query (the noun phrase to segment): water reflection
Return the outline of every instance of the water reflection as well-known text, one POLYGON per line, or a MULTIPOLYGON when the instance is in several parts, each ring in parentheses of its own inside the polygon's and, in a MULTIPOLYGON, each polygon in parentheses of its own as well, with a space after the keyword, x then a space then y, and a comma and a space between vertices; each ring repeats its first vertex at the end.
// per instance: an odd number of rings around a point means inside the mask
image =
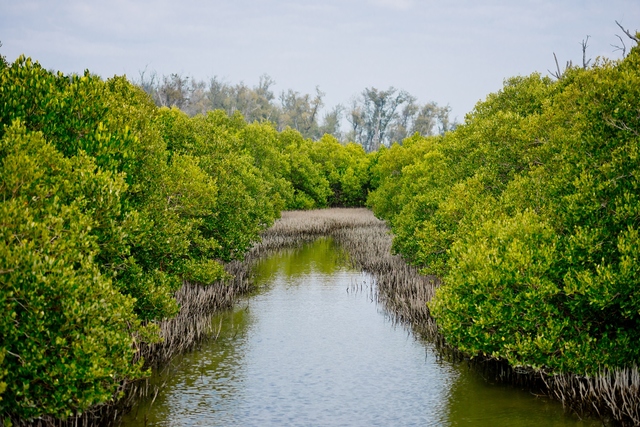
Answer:
POLYGON ((486 380, 480 373, 464 364, 458 364, 455 368, 458 374, 449 392, 449 398, 445 426, 468 426, 472 425, 502 427, 508 427, 515 426, 524 427, 597 426, 603 426, 600 422, 593 420, 581 420, 576 415, 564 412, 559 402, 541 396, 536 397, 531 392, 503 384, 496 384, 486 380))
POLYGON ((152 404, 152 398, 143 403, 122 421, 125 426, 415 426, 447 426, 470 425, 479 426, 580 425, 574 418, 565 416, 559 404, 534 398, 528 393, 506 387, 492 386, 462 365, 455 365, 439 360, 429 345, 416 340, 402 328, 394 328, 366 292, 345 292, 355 282, 370 287, 371 277, 348 269, 345 257, 330 239, 322 239, 294 251, 284 251, 260 263, 253 274, 264 290, 213 320, 220 330, 218 340, 177 359, 162 373, 155 376, 154 381, 165 385, 152 404))
POLYGON ((254 270, 254 275, 256 283, 263 285, 271 284, 278 275, 288 283, 293 285, 304 284, 302 280, 292 280, 303 276, 312 274, 331 275, 337 271, 348 270, 348 256, 345 251, 335 245, 332 239, 322 238, 294 249, 284 249, 267 258, 260 261, 254 270))
MULTIPOLYGON (((242 368, 245 363, 244 357, 248 336, 247 332, 252 321, 251 314, 247 309, 236 309, 227 311, 214 318, 213 322, 218 329, 218 339, 213 343, 205 343, 195 351, 177 357, 161 371, 154 374, 152 381, 162 387, 155 399, 151 398, 139 403, 137 407, 123 419, 122 425, 129 426, 157 425, 167 426, 208 425, 201 417, 208 413, 221 419, 237 405, 239 387, 245 380, 245 372, 242 368)), ((214 425, 225 425, 223 422, 214 425)))

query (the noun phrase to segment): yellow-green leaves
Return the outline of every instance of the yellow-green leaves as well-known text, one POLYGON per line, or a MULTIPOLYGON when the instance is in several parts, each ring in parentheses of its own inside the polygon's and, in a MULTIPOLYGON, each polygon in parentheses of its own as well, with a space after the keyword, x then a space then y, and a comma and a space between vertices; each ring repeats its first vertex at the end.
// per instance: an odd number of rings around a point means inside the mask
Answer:
MULTIPOLYGON (((102 274, 95 259, 99 252, 98 239, 92 233, 99 223, 86 209, 82 195, 90 195, 94 188, 108 184, 112 192, 124 191, 125 185, 119 178, 98 170, 90 159, 79 157, 65 158, 38 133, 30 133, 18 122, 5 129, 0 156, 0 221, 3 225, 0 235, 0 257, 2 276, 0 303, 4 315, 0 321, 0 333, 3 359, 0 369, 6 388, 0 402, 0 412, 16 414, 25 419, 47 414, 63 417, 109 399, 122 379, 140 375, 139 366, 133 365, 132 332, 139 328, 139 322, 133 312, 133 301, 116 290, 109 277, 102 274)), ((93 200, 92 209, 99 210, 118 200, 93 200)))
POLYGON ((378 158, 379 188, 368 197, 375 213, 389 220, 395 233, 394 248, 428 273, 441 275, 443 283, 430 307, 447 340, 472 355, 483 354, 507 360, 513 364, 581 374, 597 372, 601 368, 635 365, 640 361, 640 347, 628 343, 640 341, 640 272, 638 268, 640 215, 640 52, 637 47, 623 61, 601 61, 590 69, 569 68, 561 80, 553 82, 536 74, 507 80, 502 90, 479 103, 463 125, 439 139, 419 141, 412 139, 381 153, 378 158))

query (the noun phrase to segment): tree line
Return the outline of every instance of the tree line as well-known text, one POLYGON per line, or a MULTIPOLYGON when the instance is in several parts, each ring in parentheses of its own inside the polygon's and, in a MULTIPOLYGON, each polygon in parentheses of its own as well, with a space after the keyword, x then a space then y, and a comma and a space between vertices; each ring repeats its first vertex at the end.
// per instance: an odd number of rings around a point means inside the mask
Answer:
POLYGON ((383 146, 389 146, 394 142, 402 143, 404 139, 416 133, 426 136, 444 133, 454 129, 458 122, 450 118, 450 106, 441 107, 435 102, 420 103, 408 92, 391 87, 386 90, 367 88, 353 98, 348 106, 338 105, 325 112, 323 99, 325 95, 318 87, 314 94, 302 94, 291 89, 282 92, 276 97, 273 88, 275 81, 267 75, 261 76, 257 85, 252 88, 243 83, 230 84, 217 77, 204 81, 174 73, 160 76, 156 73, 143 71, 135 82, 149 94, 157 106, 176 107, 192 116, 214 110, 224 110, 229 116, 239 111, 249 123, 267 121, 275 124, 277 130, 281 131, 289 127, 301 133, 303 137, 316 140, 327 134, 331 135, 341 142, 356 142, 363 146, 367 152, 372 152, 383 146), (342 129, 343 120, 350 124, 347 130, 342 129))

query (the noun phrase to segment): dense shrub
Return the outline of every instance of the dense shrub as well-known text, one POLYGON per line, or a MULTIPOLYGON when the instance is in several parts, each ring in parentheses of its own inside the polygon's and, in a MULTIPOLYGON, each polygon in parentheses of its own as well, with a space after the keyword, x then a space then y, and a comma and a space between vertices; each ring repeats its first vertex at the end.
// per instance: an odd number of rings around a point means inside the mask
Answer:
POLYGON ((364 205, 369 185, 369 158, 361 145, 355 143, 341 144, 332 136, 327 134, 314 144, 310 156, 329 184, 330 190, 327 203, 331 206, 351 207, 364 205))
POLYGON ((0 402, 0 414, 16 413, 25 418, 48 414, 62 417, 109 399, 122 379, 140 376, 139 364, 133 365, 134 341, 144 332, 133 310, 135 300, 118 292, 109 275, 101 273, 97 259, 100 250, 98 237, 92 231, 100 225, 100 219, 92 214, 118 211, 119 197, 127 188, 122 176, 98 169, 92 159, 85 154, 65 158, 37 132, 28 133, 21 122, 16 122, 5 130, 0 145, 0 191, 2 199, 0 206, 1 235, 0 244, 0 271, 2 283, 0 298, 3 315, 0 321, 0 342, 4 359, 1 365, 7 387, 0 402))
POLYGON ((462 126, 440 138, 413 138, 380 154, 375 171, 380 185, 367 199, 376 214, 390 221, 396 235, 393 247, 428 273, 438 274, 444 281, 430 307, 447 341, 471 355, 483 354, 551 372, 595 373, 601 369, 636 365, 640 360, 640 349, 631 343, 640 341, 639 241, 640 217, 639 182, 640 118, 640 49, 636 47, 621 61, 600 61, 589 69, 569 68, 557 82, 534 75, 507 80, 503 89, 477 105, 462 126))

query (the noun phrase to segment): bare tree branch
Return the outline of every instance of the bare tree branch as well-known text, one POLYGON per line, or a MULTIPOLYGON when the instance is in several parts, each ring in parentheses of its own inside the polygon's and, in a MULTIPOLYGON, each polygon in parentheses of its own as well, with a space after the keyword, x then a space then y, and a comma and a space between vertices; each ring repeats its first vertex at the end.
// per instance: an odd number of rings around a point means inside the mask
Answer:
POLYGON ((586 51, 588 47, 588 41, 590 37, 591 36, 587 35, 585 41, 584 39, 581 43, 582 47, 583 65, 583 69, 587 69, 589 64, 591 61, 591 59, 587 60, 586 57, 586 51))
POLYGON ((567 69, 572 68, 573 64, 571 60, 567 61, 564 71, 561 71, 555 51, 553 54, 556 65, 557 71, 553 72, 549 70, 548 71, 552 76, 556 77, 556 79, 560 80, 563 76, 567 69))
POLYGON ((617 129, 630 132, 636 136, 636 137, 640 137, 640 132, 630 127, 628 124, 621 120, 617 120, 611 117, 605 117, 605 122, 611 126, 617 129))
POLYGON ((549 72, 559 80, 561 78, 562 74, 560 70, 560 69, 557 57, 555 53, 555 51, 553 54, 557 69, 558 70, 554 73, 553 74, 550 70, 549 72))
POLYGON ((621 36, 620 36, 616 34, 616 37, 618 37, 622 45, 623 46, 612 45, 614 44, 610 45, 615 48, 614 52, 620 50, 622 51, 622 56, 625 57, 626 55, 626 46, 621 36))
POLYGON ((633 40, 637 43, 640 44, 640 39, 636 36, 631 34, 631 32, 623 27, 617 20, 615 22, 628 37, 633 40))

